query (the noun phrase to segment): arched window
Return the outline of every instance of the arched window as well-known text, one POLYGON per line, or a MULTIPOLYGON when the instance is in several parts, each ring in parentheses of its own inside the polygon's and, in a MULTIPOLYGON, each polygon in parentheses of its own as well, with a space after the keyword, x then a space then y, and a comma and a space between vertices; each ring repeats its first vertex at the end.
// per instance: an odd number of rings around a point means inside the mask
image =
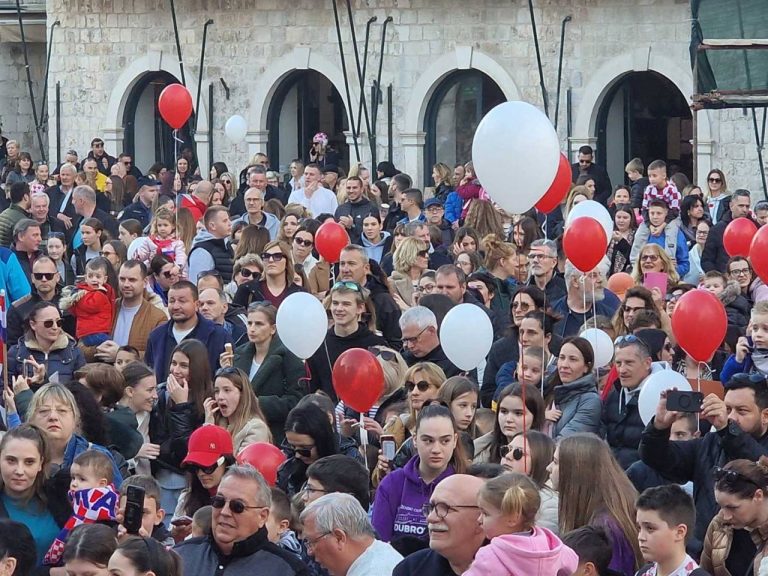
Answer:
POLYGON ((664 160, 668 166, 668 177, 677 172, 683 172, 691 179, 693 164, 691 140, 693 136, 691 111, 688 104, 679 89, 667 78, 655 72, 630 72, 619 79, 608 91, 600 106, 597 121, 597 163, 605 167, 613 183, 617 184, 625 181, 624 167, 629 160, 636 157, 641 158, 645 166, 657 159, 664 160))
POLYGON ((133 87, 127 99, 123 118, 124 132, 124 149, 117 152, 125 151, 133 156, 134 164, 144 173, 157 161, 163 162, 170 170, 174 169, 176 153, 185 147, 190 147, 195 150, 194 141, 189 129, 189 123, 180 129, 177 136, 182 142, 174 142, 173 131, 160 115, 158 108, 158 100, 161 92, 167 85, 180 82, 172 75, 164 71, 146 73, 133 87))
POLYGON ((278 86, 270 102, 267 121, 269 133, 267 151, 271 166, 278 169, 282 173, 286 173, 292 160, 298 157, 305 162, 309 162, 309 152, 313 136, 320 131, 327 134, 331 148, 340 165, 347 169, 349 161, 348 151, 344 132, 348 130, 348 123, 342 97, 327 77, 313 70, 299 70, 291 73, 278 86))
POLYGON ((428 104, 425 116, 426 149, 424 156, 425 161, 424 172, 426 186, 432 186, 431 175, 433 165, 439 161, 451 166, 471 160, 472 142, 476 128, 485 114, 498 104, 505 102, 506 98, 497 84, 488 75, 476 70, 455 71, 442 80, 435 90, 428 104))

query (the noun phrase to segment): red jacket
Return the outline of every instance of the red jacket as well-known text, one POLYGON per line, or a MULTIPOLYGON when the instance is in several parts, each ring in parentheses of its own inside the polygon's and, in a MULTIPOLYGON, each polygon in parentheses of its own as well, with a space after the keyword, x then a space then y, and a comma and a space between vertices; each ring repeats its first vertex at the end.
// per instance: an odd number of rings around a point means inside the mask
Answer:
POLYGON ((75 286, 84 293, 72 307, 71 312, 77 319, 76 338, 80 339, 85 336, 102 333, 108 334, 112 331, 115 296, 113 288, 108 284, 96 289, 85 283, 80 283, 75 286))

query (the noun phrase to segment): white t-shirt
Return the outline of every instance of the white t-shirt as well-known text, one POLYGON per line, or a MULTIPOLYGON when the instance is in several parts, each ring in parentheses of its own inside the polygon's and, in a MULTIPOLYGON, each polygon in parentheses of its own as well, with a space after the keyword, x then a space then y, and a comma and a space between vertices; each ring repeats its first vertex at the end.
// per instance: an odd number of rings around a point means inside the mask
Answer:
POLYGON ((172 332, 178 344, 182 342, 194 329, 194 327, 190 329, 186 330, 178 330, 174 323, 174 327, 172 328, 172 332))
POLYGON ((338 206, 338 202, 336 196, 331 190, 321 187, 313 193, 311 197, 307 197, 303 189, 296 190, 290 194, 288 203, 299 203, 311 212, 312 217, 316 217, 323 213, 334 214, 338 206))
POLYGON ((387 576, 391 575, 395 567, 402 561, 403 557, 388 543, 377 540, 374 541, 352 564, 347 571, 346 576, 365 576, 378 575, 387 576))
POLYGON ((141 305, 140 303, 139 305, 132 307, 121 306, 116 322, 112 339, 120 346, 124 346, 128 344, 129 336, 133 321, 141 305))
POLYGON ((251 368, 249 374, 249 380, 253 379, 257 373, 261 365, 261 364, 256 362, 255 359, 252 362, 251 368))

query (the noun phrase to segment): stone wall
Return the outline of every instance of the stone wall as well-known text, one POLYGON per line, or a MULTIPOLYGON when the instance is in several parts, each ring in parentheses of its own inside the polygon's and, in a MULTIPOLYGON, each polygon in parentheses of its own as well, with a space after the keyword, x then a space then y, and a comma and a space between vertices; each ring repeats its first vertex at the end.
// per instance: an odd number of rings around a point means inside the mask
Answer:
MULTIPOLYGON (((253 152, 264 149, 268 137, 264 120, 274 85, 293 68, 310 66, 328 76, 344 96, 331 0, 176 0, 187 85, 196 93, 203 25, 208 17, 216 21, 209 29, 203 84, 203 107, 207 108, 207 84, 214 82, 213 157, 241 167, 253 152), (247 142, 235 147, 225 141, 222 130, 226 119, 237 112, 250 120, 247 142), (231 90, 229 101, 218 78, 224 78, 231 90)), ((494 78, 509 98, 519 98, 542 105, 528 4, 521 0, 353 0, 359 42, 361 49, 367 18, 378 16, 372 35, 367 86, 375 77, 382 21, 392 15, 387 37, 382 85, 394 85, 394 163, 412 173, 421 173, 424 105, 438 81, 454 68, 477 67, 494 78)), ((688 0, 536 0, 536 15, 546 84, 550 95, 550 114, 554 110, 561 21, 568 13, 574 17, 566 33, 559 132, 566 149, 566 89, 573 89, 571 151, 594 139, 596 111, 608 87, 627 71, 655 70, 667 76, 687 99, 693 91, 689 58, 690 14, 688 0)), ((163 69, 179 76, 170 11, 166 0, 48 0, 49 22, 56 18, 62 21, 54 46, 49 98, 57 79, 62 83, 63 149, 72 146, 85 151, 93 135, 103 135, 114 153, 122 146, 122 105, 132 82, 148 69, 163 69)), ((750 118, 737 111, 701 113, 700 122, 699 182, 710 166, 722 166, 735 185, 759 189, 760 183, 750 118)), ((357 91, 345 3, 339 2, 350 84, 357 91)), ((380 159, 386 154, 386 107, 379 113, 380 159)), ((207 120, 204 112, 197 139, 207 151, 207 120)), ((19 82, 16 99, 23 108, 24 86, 19 82)))
MULTIPOLYGON (((22 43, 2 43, 0 47, 0 123, 4 137, 19 141, 22 150, 29 151, 34 159, 40 158, 40 148, 35 134, 33 116, 24 62, 22 43)), ((38 114, 42 103, 46 53, 44 44, 36 43, 28 43, 28 54, 33 83, 33 88, 38 114)), ((43 130, 43 145, 47 146, 46 134, 43 130)))

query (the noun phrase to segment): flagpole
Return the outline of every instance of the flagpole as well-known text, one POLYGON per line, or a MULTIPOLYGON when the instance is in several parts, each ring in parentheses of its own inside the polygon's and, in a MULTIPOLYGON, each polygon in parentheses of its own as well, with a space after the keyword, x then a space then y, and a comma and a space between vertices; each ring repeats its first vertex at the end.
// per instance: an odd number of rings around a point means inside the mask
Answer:
POLYGON ((7 337, 7 325, 6 304, 5 297, 6 299, 6 294, 5 290, 0 290, 0 336, 2 336, 2 347, 3 369, 3 381, 4 389, 7 389, 9 385, 8 376, 8 360, 7 337))

